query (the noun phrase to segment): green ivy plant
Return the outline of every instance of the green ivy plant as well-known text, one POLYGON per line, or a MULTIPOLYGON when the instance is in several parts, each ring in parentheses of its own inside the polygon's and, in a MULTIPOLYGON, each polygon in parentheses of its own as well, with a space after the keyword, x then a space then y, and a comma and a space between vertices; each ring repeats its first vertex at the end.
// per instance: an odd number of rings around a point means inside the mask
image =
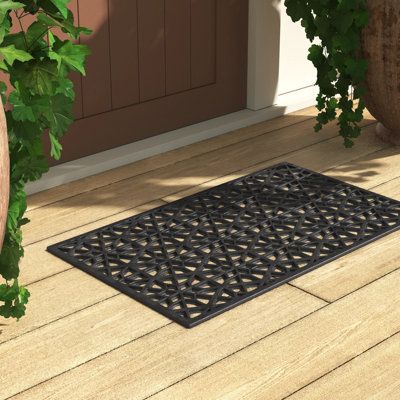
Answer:
POLYGON ((27 289, 20 286, 18 282, 20 260, 23 254, 21 227, 30 221, 23 217, 27 206, 24 188, 27 182, 38 180, 49 168, 42 137, 48 134, 51 145, 51 156, 60 159, 62 147, 59 140, 66 132, 73 121, 72 110, 75 95, 73 84, 69 78, 69 72, 74 71, 85 74, 84 64, 89 51, 86 46, 73 43, 82 34, 90 34, 90 30, 75 26, 73 16, 67 7, 70 0, 28 0, 14 1, 0 0, 0 68, 9 78, 9 83, 0 82, 0 91, 5 105, 9 139, 10 165, 10 190, 9 209, 4 243, 0 256, 0 274, 4 281, 0 286, 0 315, 20 319, 25 313, 29 293, 27 289), (61 32, 67 35, 67 40, 61 40, 61 32), (33 21, 27 26, 26 20, 33 21))
POLYGON ((317 99, 317 106, 319 113, 315 130, 320 131, 324 125, 338 118, 339 133, 344 139, 345 147, 352 147, 355 139, 360 135, 361 131, 359 124, 362 120, 365 103, 362 98, 365 92, 364 83, 368 66, 366 60, 360 57, 359 51, 361 42, 361 31, 368 23, 369 14, 367 9, 366 0, 285 0, 287 12, 294 22, 300 21, 307 34, 307 38, 313 43, 309 50, 308 59, 313 63, 317 70, 317 84, 319 88, 319 93, 317 99), (351 89, 352 95, 348 96, 351 89))

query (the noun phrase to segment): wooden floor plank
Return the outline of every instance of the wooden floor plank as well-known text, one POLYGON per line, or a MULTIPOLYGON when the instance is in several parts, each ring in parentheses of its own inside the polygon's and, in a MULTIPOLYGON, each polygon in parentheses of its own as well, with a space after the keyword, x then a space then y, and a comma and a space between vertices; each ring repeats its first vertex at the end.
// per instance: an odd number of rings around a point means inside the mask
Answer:
POLYGON ((340 258, 320 268, 292 281, 291 284, 327 301, 332 302, 399 268, 400 250, 399 251, 400 236, 400 232, 397 232, 378 240, 354 252, 340 258))
POLYGON ((70 270, 35 283, 28 287, 31 294, 26 316, 19 321, 11 320, 0 318, 0 343, 4 342, 41 327, 104 300, 120 293, 118 291, 96 279, 76 269, 70 269, 70 270))
MULTIPOLYGON (((73 196, 86 192, 141 174, 196 156, 236 143, 299 123, 310 119, 316 115, 316 111, 315 107, 310 107, 303 110, 297 111, 277 118, 240 129, 197 143, 164 153, 118 168, 44 191, 33 195, 29 197, 28 211, 73 196)), ((366 119, 373 119, 370 115, 366 114, 366 119)))
MULTIPOLYGON (((333 301, 382 276, 400 267, 398 261, 400 256, 399 247, 400 232, 396 232, 348 255, 342 257, 315 271, 309 273, 293 281, 292 284, 328 301, 333 301)), ((400 170, 395 166, 400 164, 400 153, 398 148, 389 148, 352 162, 344 164, 331 170, 326 171, 327 175, 338 178, 395 199, 400 200, 400 178, 395 178, 400 175, 400 170)))
MULTIPOLYGON (((268 167, 281 162, 290 162, 297 165, 311 169, 317 172, 325 171, 341 165, 355 159, 388 147, 375 137, 375 125, 369 125, 363 129, 363 138, 356 146, 351 149, 343 149, 342 138, 336 137, 288 154, 254 164, 250 166, 211 180, 206 181, 196 186, 162 197, 162 200, 169 202, 177 200, 187 196, 215 186, 268 167)), ((249 155, 245 155, 250 159, 249 155)))
POLYGON ((382 195, 388 194, 392 197, 400 200, 400 177, 393 179, 384 183, 373 188, 374 192, 378 193, 382 195))
POLYGON ((56 257, 46 251, 47 247, 51 245, 81 234, 83 234, 123 219, 131 217, 142 212, 147 211, 166 203, 161 201, 153 201, 153 202, 142 205, 103 219, 79 227, 56 236, 53 236, 48 239, 34 243, 25 247, 25 255, 21 263, 21 270, 19 280, 21 284, 28 285, 32 283, 69 269, 73 268, 71 265, 56 257))
POLYGON ((341 367, 330 373, 293 395, 287 398, 287 400, 326 400, 330 399, 341 400, 363 400, 367 399, 380 400, 398 400, 400 397, 400 370, 399 366, 400 354, 400 335, 399 333, 341 367))
MULTIPOLYGON (((58 285, 62 285, 63 280, 69 281, 63 286, 68 292, 68 298, 79 297, 79 292, 71 282, 78 282, 77 288, 89 287, 85 292, 85 302, 81 303, 73 301, 67 302, 53 290, 54 279, 41 282, 37 294, 43 291, 51 294, 48 305, 51 309, 47 311, 43 304, 32 300, 28 312, 28 317, 22 321, 14 328, 12 324, 5 329, 0 341, 11 337, 15 337, 27 331, 32 322, 29 316, 46 315, 40 319, 40 326, 47 324, 57 318, 61 318, 73 312, 79 311, 79 306, 86 307, 106 298, 110 295, 107 288, 99 282, 75 269, 60 274, 58 278, 58 285), (104 291, 99 289, 105 287, 104 291)), ((316 170, 335 165, 362 154, 373 151, 383 145, 375 140, 372 127, 365 129, 363 142, 352 150, 345 150, 337 138, 294 152, 292 156, 304 161, 309 160, 313 154, 316 160, 314 165, 316 170)), ((98 211, 96 206, 88 204, 83 212, 78 203, 74 209, 63 209, 61 205, 56 210, 51 206, 32 211, 34 212, 45 211, 39 221, 33 221, 32 225, 36 227, 36 231, 32 231, 32 235, 36 234, 36 238, 40 238, 40 235, 53 236, 54 232, 68 230, 69 224, 80 226, 87 221, 95 219, 105 213, 111 214, 107 206, 98 211), (53 218, 47 218, 50 212, 53 218)), ((43 264, 31 265, 30 279, 37 278, 43 279, 48 273, 52 273, 52 264, 55 270, 61 271, 70 268, 68 264, 60 261, 53 257, 51 259, 46 257, 43 264), (33 272, 34 268, 38 271, 33 272)), ((33 257, 41 258, 37 255, 44 251, 44 245, 38 243, 37 247, 32 247, 32 254, 27 246, 27 259, 33 257)), ((142 195, 145 196, 146 185, 142 184, 142 195)), ((73 231, 64 236, 73 236, 73 231)), ((152 196, 152 192, 147 192, 147 196, 152 196)), ((54 238, 54 242, 58 241, 60 237, 54 238)), ((36 287, 32 286, 34 296, 36 287)), ((131 203, 124 198, 124 202, 131 203)), ((46 245, 51 242, 46 240, 46 245)), ((133 188, 138 189, 137 185, 133 188)))
MULTIPOLYGON (((246 318, 246 323, 240 318, 234 318, 228 312, 192 330, 186 330, 173 324, 31 389, 18 396, 14 400, 30 399, 40 397, 48 399, 65 399, 73 393, 74 399, 95 399, 100 392, 103 398, 128 399, 143 399, 152 393, 157 393, 152 399, 194 400, 199 399, 237 399, 268 400, 281 399, 306 385, 400 330, 400 270, 338 301, 327 306, 263 339, 258 334, 260 328, 254 329, 255 324, 268 331, 268 327, 281 318, 275 316, 282 311, 281 305, 273 307, 266 300, 273 292, 232 310, 239 313, 259 302, 264 302, 264 308, 276 315, 270 320, 253 313, 246 318), (252 344, 240 351, 236 343, 244 344, 249 339, 252 344)), ((296 302, 291 302, 290 307, 296 307, 296 302)))
POLYGON ((336 127, 332 126, 328 127, 322 136, 310 133, 310 121, 296 125, 296 129, 290 128, 284 131, 274 131, 267 135, 257 137, 249 141, 236 144, 172 165, 168 167, 104 187, 28 212, 27 216, 32 222, 24 227, 25 244, 39 241, 90 222, 163 197, 183 189, 189 188, 241 169, 248 167, 281 154, 285 151, 293 151, 299 155, 299 161, 306 160, 311 156, 315 157, 314 165, 319 164, 319 169, 326 169, 385 147, 380 141, 376 139, 371 126, 366 128, 363 137, 353 149, 347 151, 343 148, 341 138, 336 137, 316 144, 303 150, 296 150, 298 146, 312 145, 319 138, 328 138, 336 135, 336 127), (50 212, 52 218, 47 218, 50 212))
POLYGON ((399 167, 400 159, 400 151, 399 147, 389 147, 354 160, 344 162, 339 166, 333 169, 329 169, 324 173, 330 176, 347 182, 363 188, 368 189, 375 187, 400 176, 400 171, 399 167))
MULTIPOLYGON (((83 365, 68 373, 72 376, 80 375, 78 380, 70 383, 83 389, 77 391, 67 384, 64 389, 48 392, 45 384, 37 391, 25 393, 21 398, 44 398, 53 393, 59 398, 69 398, 72 392, 75 399, 96 398, 97 393, 101 392, 101 398, 135 399, 144 397, 186 375, 240 349, 325 305, 325 303, 287 285, 219 316, 195 329, 188 330, 174 323, 163 328, 160 336, 157 331, 133 342, 135 338, 169 323, 167 319, 134 301, 121 295, 77 314, 59 321, 0 346, 3 364, 14 366, 3 373, 0 379, 13 384, 0 386, 0 398, 4 398, 27 389, 79 365, 83 365), (106 379, 101 383, 92 377, 93 373, 115 368, 114 372, 132 380, 126 393, 114 392, 114 378, 106 379), (119 346, 124 346, 109 355, 105 364, 101 357, 87 364, 82 364, 119 346), (124 371, 125 362, 128 369, 124 371)), ((59 382, 55 380, 50 386, 59 382)))
POLYGON ((106 302, 101 302, 91 307, 65 318, 0 345, 2 365, 12 366, 12 368, 2 369, 0 379, 0 399, 4 399, 29 388, 44 381, 136 339, 172 322, 168 319, 133 300, 120 294, 106 302))
POLYGON ((338 301, 300 321, 209 367, 151 398, 152 400, 215 399, 224 399, 279 400, 299 389, 392 335, 400 331, 400 271, 397 271, 338 301))

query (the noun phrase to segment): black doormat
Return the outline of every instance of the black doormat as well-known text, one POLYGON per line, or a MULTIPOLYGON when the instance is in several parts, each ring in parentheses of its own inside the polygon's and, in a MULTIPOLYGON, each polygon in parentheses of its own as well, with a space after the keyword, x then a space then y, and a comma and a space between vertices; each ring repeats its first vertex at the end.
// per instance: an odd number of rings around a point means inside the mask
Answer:
POLYGON ((192 327, 360 247, 380 237, 400 228, 400 202, 382 196, 288 163, 283 163, 227 183, 49 247, 48 251, 188 328, 192 327))

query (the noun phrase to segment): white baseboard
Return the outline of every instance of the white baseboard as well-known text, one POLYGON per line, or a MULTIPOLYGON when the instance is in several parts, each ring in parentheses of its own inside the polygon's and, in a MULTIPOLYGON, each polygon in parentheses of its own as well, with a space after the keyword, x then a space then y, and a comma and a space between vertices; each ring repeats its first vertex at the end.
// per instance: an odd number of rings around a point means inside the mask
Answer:
POLYGON ((311 106, 315 103, 316 87, 308 87, 297 91, 278 96, 276 105, 257 111, 247 109, 172 131, 153 137, 109 150, 76 160, 55 166, 38 181, 27 185, 27 194, 33 194, 63 184, 96 174, 156 155, 165 152, 210 138, 235 130, 311 106))

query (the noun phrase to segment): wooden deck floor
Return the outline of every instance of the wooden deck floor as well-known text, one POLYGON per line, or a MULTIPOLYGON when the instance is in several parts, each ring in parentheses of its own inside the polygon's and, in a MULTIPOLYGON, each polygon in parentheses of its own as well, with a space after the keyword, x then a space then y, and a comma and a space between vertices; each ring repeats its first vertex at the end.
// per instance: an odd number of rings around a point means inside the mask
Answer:
POLYGON ((25 230, 26 255, 22 267, 21 283, 27 285, 32 294, 27 316, 19 322, 1 321, 0 350, 0 398, 20 400, 63 399, 119 399, 184 400, 202 399, 319 400, 400 399, 400 233, 393 234, 275 290, 246 303, 191 330, 187 330, 45 252, 48 245, 265 167, 281 161, 289 161, 400 200, 400 149, 387 146, 374 137, 374 120, 369 115, 364 122, 363 135, 352 150, 344 149, 333 124, 317 135, 312 131, 314 110, 310 108, 299 112, 161 155, 35 195, 30 198, 28 216, 32 222, 25 230))

